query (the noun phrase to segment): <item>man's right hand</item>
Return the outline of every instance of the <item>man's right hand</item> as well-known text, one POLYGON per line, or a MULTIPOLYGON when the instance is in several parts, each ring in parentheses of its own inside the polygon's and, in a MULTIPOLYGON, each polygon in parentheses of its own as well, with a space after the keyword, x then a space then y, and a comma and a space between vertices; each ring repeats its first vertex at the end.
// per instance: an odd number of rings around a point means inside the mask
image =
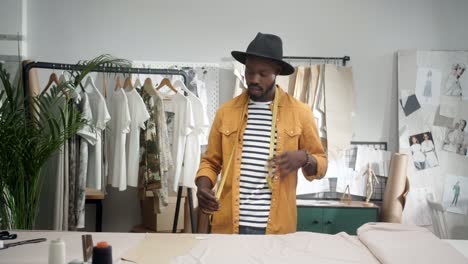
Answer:
POLYGON ((202 212, 209 215, 213 214, 214 212, 219 210, 219 204, 212 189, 212 185, 210 179, 207 177, 199 177, 196 182, 197 188, 197 195, 199 207, 202 212))

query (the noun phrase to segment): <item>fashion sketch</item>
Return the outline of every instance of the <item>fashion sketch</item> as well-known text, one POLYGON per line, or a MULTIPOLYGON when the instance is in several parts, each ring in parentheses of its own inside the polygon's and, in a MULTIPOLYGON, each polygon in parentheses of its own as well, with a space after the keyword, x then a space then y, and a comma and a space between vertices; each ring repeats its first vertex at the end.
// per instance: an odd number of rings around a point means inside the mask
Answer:
POLYGON ((453 185, 452 189, 453 193, 453 197, 452 201, 451 206, 455 206, 456 208, 458 201, 458 200, 460 193, 460 183, 458 180, 455 185, 453 185))
POLYGON ((461 63, 456 63, 452 65, 451 72, 449 73, 444 86, 443 95, 449 96, 462 97, 462 88, 460 82, 460 78, 463 74, 466 68, 465 64, 461 63))
POLYGON ((432 72, 430 69, 427 73, 427 77, 426 82, 424 88, 423 95, 425 99, 425 101, 429 101, 432 97, 432 72))
POLYGON ((459 175, 447 174, 449 175, 445 175, 445 180, 443 198, 443 205, 446 209, 449 212, 458 214, 462 214, 466 215, 468 212, 468 197, 467 193, 468 187, 468 177, 459 175))

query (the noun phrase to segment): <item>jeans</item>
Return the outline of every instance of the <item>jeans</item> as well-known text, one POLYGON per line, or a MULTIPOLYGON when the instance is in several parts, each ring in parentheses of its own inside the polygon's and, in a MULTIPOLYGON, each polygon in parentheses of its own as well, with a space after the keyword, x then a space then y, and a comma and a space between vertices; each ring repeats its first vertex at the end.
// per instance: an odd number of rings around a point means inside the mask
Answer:
POLYGON ((264 235, 266 231, 266 228, 261 228, 245 226, 239 226, 239 234, 244 235, 264 235))

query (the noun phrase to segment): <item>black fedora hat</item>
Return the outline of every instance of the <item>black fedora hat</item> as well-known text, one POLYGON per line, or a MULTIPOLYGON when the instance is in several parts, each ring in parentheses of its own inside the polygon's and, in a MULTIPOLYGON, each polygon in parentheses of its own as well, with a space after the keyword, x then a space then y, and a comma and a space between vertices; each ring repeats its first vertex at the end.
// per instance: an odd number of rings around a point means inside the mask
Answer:
POLYGON ((282 42, 281 38, 275 35, 269 34, 264 34, 259 32, 254 39, 247 48, 246 52, 238 51, 232 51, 231 54, 235 59, 245 65, 247 55, 270 59, 276 62, 281 66, 281 70, 280 75, 291 75, 294 71, 294 67, 288 63, 283 60, 283 53, 282 42))

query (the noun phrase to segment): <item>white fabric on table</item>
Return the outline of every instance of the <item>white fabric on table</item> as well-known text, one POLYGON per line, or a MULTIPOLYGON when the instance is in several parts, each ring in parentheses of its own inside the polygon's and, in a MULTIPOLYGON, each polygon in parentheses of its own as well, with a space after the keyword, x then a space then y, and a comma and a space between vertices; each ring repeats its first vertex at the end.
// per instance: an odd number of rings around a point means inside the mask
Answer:
POLYGON ((319 263, 323 264, 348 263, 379 263, 367 249, 355 238, 344 233, 333 235, 315 233, 300 232, 296 233, 283 235, 267 235, 263 236, 249 235, 222 235, 208 236, 205 240, 200 240, 198 244, 192 248, 188 254, 174 259, 173 263, 178 264, 204 264, 215 263, 232 264, 265 263, 271 264, 278 263, 319 263))
POLYGON ((357 232, 358 238, 374 255, 382 263, 408 264, 417 263, 431 264, 446 263, 456 264, 460 263, 468 263, 468 259, 463 256, 462 254, 447 243, 442 241, 427 229, 422 227, 398 224, 390 223, 369 223, 360 227, 357 232))

